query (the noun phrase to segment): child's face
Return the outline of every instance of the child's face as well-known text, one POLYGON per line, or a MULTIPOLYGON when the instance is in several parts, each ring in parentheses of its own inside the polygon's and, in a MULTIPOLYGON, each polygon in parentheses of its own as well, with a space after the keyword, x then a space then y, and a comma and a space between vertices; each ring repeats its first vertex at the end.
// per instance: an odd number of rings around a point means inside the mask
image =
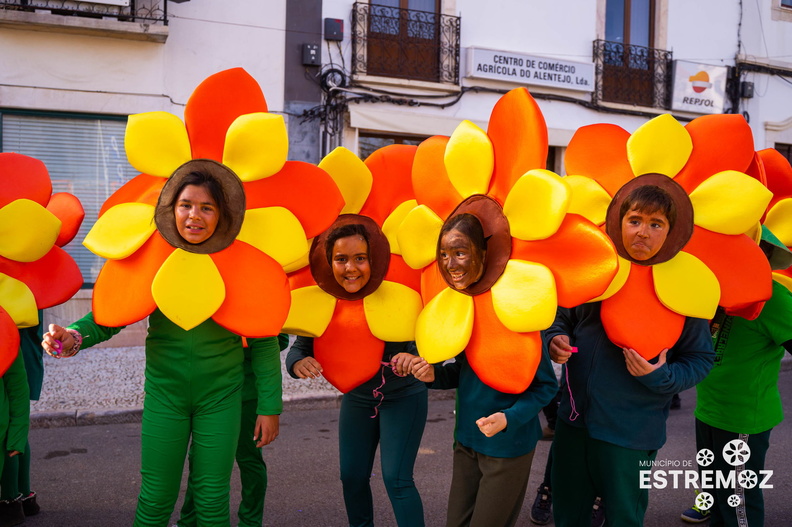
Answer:
POLYGON ((465 234, 456 229, 451 229, 442 236, 440 244, 440 257, 438 262, 441 271, 457 290, 463 290, 478 281, 483 276, 485 254, 475 247, 471 239, 465 234))
POLYGON ((656 255, 662 247, 667 237, 670 227, 669 223, 664 213, 657 211, 649 213, 636 209, 632 209, 626 212, 622 220, 622 243, 628 254, 636 261, 645 261, 656 255))

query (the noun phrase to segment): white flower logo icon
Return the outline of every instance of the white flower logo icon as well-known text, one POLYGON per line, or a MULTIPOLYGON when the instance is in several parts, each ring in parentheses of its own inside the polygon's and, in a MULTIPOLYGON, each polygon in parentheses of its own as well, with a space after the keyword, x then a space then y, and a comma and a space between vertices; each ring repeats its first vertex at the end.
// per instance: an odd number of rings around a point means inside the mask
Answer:
POLYGON ((731 440, 723 447, 723 458, 728 464, 734 466, 742 465, 750 459, 751 452, 746 442, 739 439, 731 440))

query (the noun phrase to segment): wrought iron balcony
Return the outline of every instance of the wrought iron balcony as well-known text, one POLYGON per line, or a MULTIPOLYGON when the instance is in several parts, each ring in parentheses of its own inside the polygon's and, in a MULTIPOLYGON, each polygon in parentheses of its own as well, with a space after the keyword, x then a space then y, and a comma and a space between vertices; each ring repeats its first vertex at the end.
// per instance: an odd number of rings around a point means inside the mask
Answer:
POLYGON ((596 40, 593 45, 596 79, 596 84, 593 96, 594 102, 613 102, 665 109, 670 109, 672 88, 672 52, 658 49, 601 40, 596 40))
POLYGON ((43 13, 66 16, 74 16, 105 19, 109 18, 124 22, 149 23, 167 25, 167 0, 96 0, 92 2, 88 1, 60 0, 0 0, 0 11, 15 11, 37 13, 43 13))
POLYGON ((353 74, 360 74, 455 84, 459 82, 460 33, 460 17, 445 15, 431 12, 403 9, 366 3, 355 3, 353 7, 352 26, 353 74))

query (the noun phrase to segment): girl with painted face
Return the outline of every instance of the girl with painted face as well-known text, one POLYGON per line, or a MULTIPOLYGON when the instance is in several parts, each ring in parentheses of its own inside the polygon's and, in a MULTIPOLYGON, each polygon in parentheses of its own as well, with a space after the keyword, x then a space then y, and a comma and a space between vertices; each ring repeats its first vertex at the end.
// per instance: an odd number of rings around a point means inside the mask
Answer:
MULTIPOLYGON (((199 525, 229 525, 229 483, 240 433, 243 375, 242 338, 209 319, 189 330, 183 330, 156 308, 150 315, 146 348, 146 383, 142 425, 141 488, 134 526, 167 526, 179 492, 185 459, 190 443, 190 483, 194 493, 195 511, 199 525)), ((155 218, 159 231, 170 244, 184 250, 206 254, 220 250, 234 239, 241 221, 238 205, 241 183, 235 175, 214 162, 191 161, 175 172, 166 184, 160 196, 155 218), (228 195, 238 196, 233 202, 228 195)), ((247 436, 259 447, 269 443, 278 435, 278 418, 282 408, 278 339, 272 338, 249 339, 252 367, 256 374, 258 398, 255 431, 247 436)), ((75 355, 78 351, 109 339, 123 328, 97 325, 91 313, 66 328, 53 324, 43 338, 43 346, 50 355, 59 358, 75 355)))
MULTIPOLYGON (((545 351, 533 381, 526 391, 516 394, 500 392, 483 383, 470 366, 464 352, 456 356, 454 362, 432 365, 422 358, 414 359, 411 370, 415 377, 435 389, 457 389, 457 405, 453 473, 448 505, 447 526, 482 527, 492 525, 513 526, 517 522, 524 498, 536 443, 542 437, 538 414, 557 392, 557 382, 549 358, 545 351)), ((454 216, 442 226, 437 247, 437 262, 442 276, 451 287, 463 294, 474 294, 478 284, 487 271, 487 241, 481 221, 474 214, 462 213, 454 216)))
MULTIPOLYGON (((340 472, 346 509, 350 527, 373 526, 373 506, 370 481, 375 454, 379 443, 383 478, 399 527, 424 525, 422 501, 413 481, 413 469, 424 428, 427 414, 427 392, 424 384, 407 375, 412 360, 417 353, 414 342, 385 342, 381 371, 359 386, 345 393, 342 399, 339 422, 340 472)), ((366 294, 364 289, 371 282, 374 265, 370 248, 370 236, 365 225, 352 223, 336 227, 329 232, 324 245, 325 255, 335 281, 348 295, 366 294)), ((314 356, 313 338, 298 337, 285 359, 287 371, 295 378, 316 378, 322 375, 323 367, 314 356)))

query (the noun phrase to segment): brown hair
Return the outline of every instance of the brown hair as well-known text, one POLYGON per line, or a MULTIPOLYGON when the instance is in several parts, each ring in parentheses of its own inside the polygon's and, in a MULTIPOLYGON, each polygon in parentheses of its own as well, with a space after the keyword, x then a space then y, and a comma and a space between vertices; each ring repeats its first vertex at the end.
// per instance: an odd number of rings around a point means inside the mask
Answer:
POLYGON ((339 239, 358 235, 362 237, 366 244, 368 253, 369 243, 368 235, 364 225, 360 224, 346 224, 332 230, 327 236, 325 243, 325 251, 328 264, 332 267, 332 255, 335 242, 339 239))
POLYGON ((627 212, 634 209, 649 214, 656 212, 660 212, 665 215, 669 223, 669 231, 673 228, 676 221, 676 206, 670 194, 663 189, 655 185, 643 185, 635 188, 628 194, 622 203, 619 212, 619 219, 621 222, 627 212))

